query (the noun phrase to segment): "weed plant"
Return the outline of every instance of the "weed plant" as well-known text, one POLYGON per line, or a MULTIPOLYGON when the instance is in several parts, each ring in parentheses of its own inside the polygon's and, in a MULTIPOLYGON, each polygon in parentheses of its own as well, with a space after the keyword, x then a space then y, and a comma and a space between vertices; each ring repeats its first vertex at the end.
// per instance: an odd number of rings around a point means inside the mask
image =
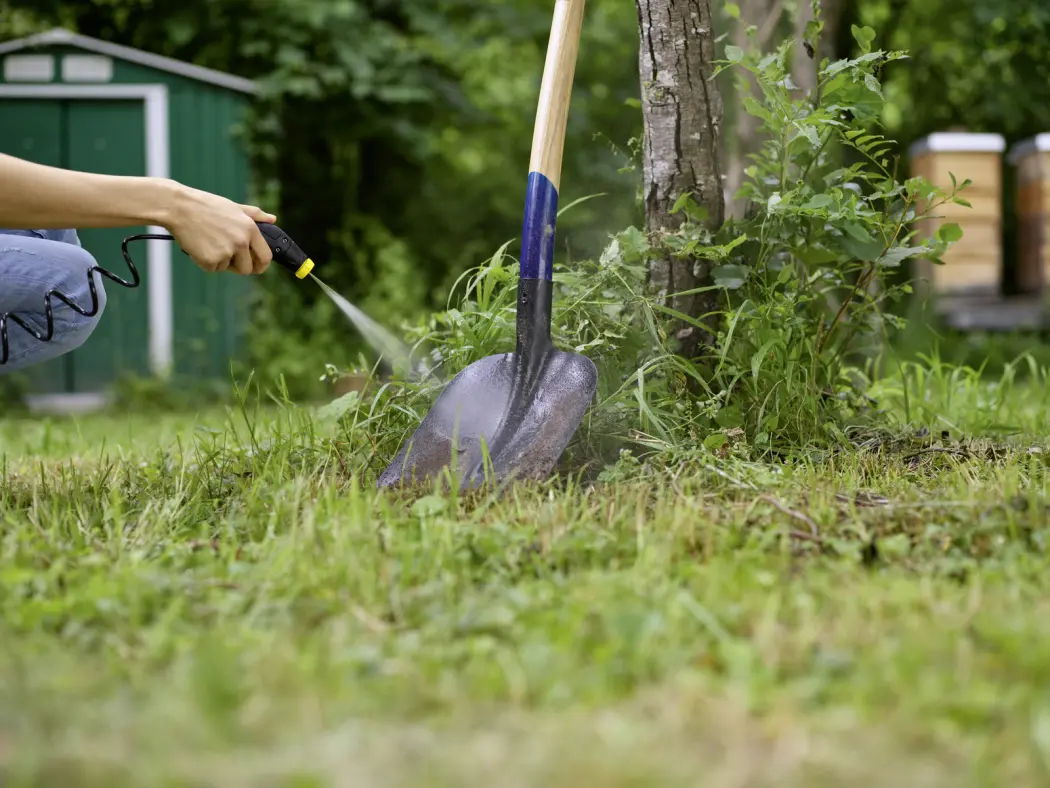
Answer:
MULTIPOLYGON (((722 67, 742 70, 758 83, 762 100, 745 99, 745 109, 760 119, 765 141, 747 170, 743 194, 751 206, 745 218, 726 222, 715 234, 704 229, 704 214, 687 193, 673 207, 687 218, 680 231, 649 235, 635 226, 616 233, 598 260, 579 260, 557 267, 553 334, 557 345, 592 357, 601 372, 597 399, 566 456, 566 467, 600 469, 626 450, 639 457, 703 445, 717 450, 738 434, 755 457, 847 446, 850 431, 885 427, 887 413, 866 389, 883 375, 892 332, 905 324, 898 307, 913 290, 897 269, 920 258, 936 263, 962 231, 955 223, 942 224, 934 237, 921 238, 913 227, 949 201, 964 205, 965 179, 947 193, 920 177, 901 179, 877 125, 884 101, 878 76, 882 67, 906 54, 872 49, 873 30, 853 28, 862 53, 851 59, 813 64, 818 74, 816 92, 806 96, 790 82, 791 42, 766 55, 729 46, 722 67), (713 263, 713 288, 721 297, 715 341, 695 358, 682 358, 672 351, 667 328, 672 318, 698 324, 703 318, 674 312, 647 289, 647 265, 653 254, 713 263)), ((487 261, 458 280, 446 308, 409 332, 415 349, 442 373, 424 381, 394 380, 373 388, 371 395, 350 394, 330 406, 325 416, 341 419, 342 438, 357 460, 377 469, 410 435, 447 379, 477 359, 514 348, 517 268, 507 242, 487 261)), ((806 34, 814 42, 820 31, 819 19, 806 34)))

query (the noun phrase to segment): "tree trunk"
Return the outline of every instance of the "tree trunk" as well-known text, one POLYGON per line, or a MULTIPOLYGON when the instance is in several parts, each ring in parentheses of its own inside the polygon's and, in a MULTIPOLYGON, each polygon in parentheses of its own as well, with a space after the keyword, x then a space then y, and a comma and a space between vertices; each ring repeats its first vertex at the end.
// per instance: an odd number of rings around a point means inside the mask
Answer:
MULTIPOLYGON (((644 130, 643 160, 644 172, 644 194, 647 232, 655 238, 679 228, 685 217, 681 214, 670 214, 679 196, 691 191, 693 200, 707 211, 706 225, 714 231, 723 223, 725 206, 719 154, 723 112, 722 100, 712 78, 715 43, 710 0, 637 0, 641 42, 639 62, 644 130)), ((674 294, 710 285, 710 267, 705 261, 657 257, 650 262, 649 282, 669 307, 693 318, 700 318, 717 309, 717 294, 710 292, 682 296, 674 294)), ((679 353, 688 358, 694 357, 701 345, 713 345, 713 336, 681 321, 676 327, 679 353)))
MULTIPOLYGON (((821 0, 821 16, 825 27, 820 40, 820 52, 810 59, 803 42, 806 25, 813 17, 810 0, 797 0, 795 13, 789 13, 794 43, 792 63, 792 81, 808 95, 812 95, 817 83, 816 76, 820 58, 826 57, 833 61, 837 58, 838 35, 845 4, 844 0, 821 0)), ((761 144, 760 121, 743 108, 743 93, 737 92, 732 98, 735 102, 735 121, 727 142, 727 164, 726 169, 727 213, 741 219, 746 212, 746 201, 732 199, 743 183, 748 156, 758 151, 761 144)), ((786 10, 784 0, 738 0, 740 18, 730 31, 730 41, 744 50, 751 44, 764 52, 772 52, 780 42, 777 36, 784 33, 781 22, 786 10), (748 24, 755 27, 754 37, 750 42, 745 34, 748 24)), ((745 81, 746 87, 758 101, 762 99, 750 75, 737 77, 745 81)))
MULTIPOLYGON (((811 57, 805 45, 805 28, 814 18, 809 0, 799 0, 799 7, 794 19, 793 46, 792 80, 803 92, 807 96, 812 96, 816 90, 817 82, 817 73, 821 55, 815 52, 811 57)), ((822 54, 828 47, 828 39, 822 35, 820 43, 822 54)))
POLYGON ((804 33, 807 24, 814 19, 810 0, 800 0, 795 22, 792 78, 795 83, 808 94, 812 95, 817 83, 817 73, 821 59, 827 58, 831 61, 838 59, 837 51, 839 26, 843 15, 843 0, 820 0, 820 10, 823 27, 817 51, 811 58, 804 47, 804 33))

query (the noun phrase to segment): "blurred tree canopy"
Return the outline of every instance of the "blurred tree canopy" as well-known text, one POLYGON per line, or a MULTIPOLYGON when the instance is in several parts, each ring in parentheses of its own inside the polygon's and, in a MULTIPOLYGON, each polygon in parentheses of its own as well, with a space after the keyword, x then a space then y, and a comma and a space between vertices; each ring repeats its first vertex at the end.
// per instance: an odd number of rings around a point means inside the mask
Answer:
MULTIPOLYGON (((851 26, 869 26, 875 31, 877 47, 908 52, 908 58, 893 64, 882 77, 889 105, 882 121, 903 152, 912 141, 931 132, 949 129, 1002 133, 1010 143, 1050 129, 1050 3, 1043 0, 821 0, 825 29, 822 55, 842 58, 856 55, 851 26)), ((801 39, 801 30, 791 22, 805 19, 809 0, 737 0, 723 4, 732 11, 722 21, 735 37, 751 24, 759 43, 768 50, 787 35, 801 39)), ((729 111, 730 123, 740 123, 739 112, 729 111)), ((731 98, 729 85, 722 86, 728 102, 731 98)))
POLYGON ((882 46, 909 52, 909 59, 896 64, 886 76, 886 90, 892 106, 886 121, 890 131, 906 142, 931 131, 951 128, 1002 133, 1010 142, 1050 129, 1050 3, 1034 0, 851 0, 854 22, 873 27, 882 46))

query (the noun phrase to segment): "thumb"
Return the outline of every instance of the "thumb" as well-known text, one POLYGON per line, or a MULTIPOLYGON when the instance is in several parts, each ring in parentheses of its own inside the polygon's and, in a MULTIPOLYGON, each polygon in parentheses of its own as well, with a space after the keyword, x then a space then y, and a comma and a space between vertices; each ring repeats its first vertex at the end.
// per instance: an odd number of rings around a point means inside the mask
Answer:
POLYGON ((254 220, 270 223, 275 222, 276 216, 267 212, 256 206, 246 205, 242 205, 241 207, 244 213, 254 220))

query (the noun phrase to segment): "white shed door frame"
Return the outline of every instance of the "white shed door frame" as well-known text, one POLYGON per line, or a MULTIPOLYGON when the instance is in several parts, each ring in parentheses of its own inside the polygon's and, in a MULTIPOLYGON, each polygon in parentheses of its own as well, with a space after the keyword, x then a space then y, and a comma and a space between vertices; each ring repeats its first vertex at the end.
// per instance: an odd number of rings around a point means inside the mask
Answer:
MULTIPOLYGON (((0 98, 59 99, 114 99, 141 100, 144 104, 144 125, 147 178, 170 178, 169 107, 167 86, 163 84, 130 84, 114 85, 0 84, 0 98)), ((172 242, 150 238, 147 242, 147 261, 148 275, 146 279, 149 313, 149 356, 151 369, 158 377, 168 377, 173 365, 174 334, 171 250, 172 242)), ((151 234, 168 234, 164 228, 151 226, 146 230, 151 234)))

